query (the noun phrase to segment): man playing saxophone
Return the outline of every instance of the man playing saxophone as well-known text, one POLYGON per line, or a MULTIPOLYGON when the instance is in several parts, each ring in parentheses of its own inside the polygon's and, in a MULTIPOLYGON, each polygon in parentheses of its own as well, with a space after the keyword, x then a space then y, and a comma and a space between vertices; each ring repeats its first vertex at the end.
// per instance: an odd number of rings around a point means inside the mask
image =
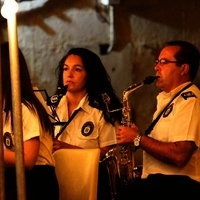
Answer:
POLYGON ((170 41, 165 44, 160 53, 154 67, 157 77, 156 86, 162 90, 157 97, 157 108, 153 116, 153 120, 145 134, 141 134, 139 129, 134 123, 131 127, 125 126, 119 126, 117 134, 118 144, 132 144, 143 149, 143 170, 141 180, 134 181, 123 187, 118 194, 118 199, 128 200, 129 199, 163 199, 162 194, 165 199, 181 199, 185 198, 194 199, 199 196, 200 182, 200 91, 192 82, 196 76, 199 66, 200 55, 198 49, 191 43, 184 41, 170 41))

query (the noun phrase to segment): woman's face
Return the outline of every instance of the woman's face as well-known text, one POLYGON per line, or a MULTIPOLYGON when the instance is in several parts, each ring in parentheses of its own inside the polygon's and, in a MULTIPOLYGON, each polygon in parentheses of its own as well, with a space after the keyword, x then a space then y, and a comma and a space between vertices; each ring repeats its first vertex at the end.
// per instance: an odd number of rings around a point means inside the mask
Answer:
POLYGON ((84 92, 86 93, 87 72, 86 71, 84 65, 83 65, 81 57, 77 55, 71 54, 73 55, 69 55, 66 59, 63 68, 63 84, 64 86, 68 86, 67 91, 73 93, 80 93, 84 92))

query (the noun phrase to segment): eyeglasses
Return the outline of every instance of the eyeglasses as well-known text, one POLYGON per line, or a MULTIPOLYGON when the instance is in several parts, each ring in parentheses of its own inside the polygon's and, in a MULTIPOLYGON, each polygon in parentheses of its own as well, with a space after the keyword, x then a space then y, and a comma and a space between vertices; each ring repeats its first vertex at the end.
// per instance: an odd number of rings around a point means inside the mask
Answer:
POLYGON ((158 58, 155 62, 155 66, 158 64, 162 65, 161 66, 165 65, 169 63, 177 63, 177 61, 171 61, 163 58, 163 59, 158 60, 158 58))

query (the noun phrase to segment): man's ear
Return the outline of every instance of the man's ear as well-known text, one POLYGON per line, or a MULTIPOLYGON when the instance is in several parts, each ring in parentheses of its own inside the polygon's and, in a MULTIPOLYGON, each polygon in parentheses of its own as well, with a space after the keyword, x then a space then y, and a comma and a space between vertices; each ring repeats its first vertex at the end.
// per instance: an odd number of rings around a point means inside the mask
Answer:
POLYGON ((181 75, 184 75, 188 73, 189 72, 189 68, 190 68, 188 64, 184 64, 182 65, 181 66, 181 75))

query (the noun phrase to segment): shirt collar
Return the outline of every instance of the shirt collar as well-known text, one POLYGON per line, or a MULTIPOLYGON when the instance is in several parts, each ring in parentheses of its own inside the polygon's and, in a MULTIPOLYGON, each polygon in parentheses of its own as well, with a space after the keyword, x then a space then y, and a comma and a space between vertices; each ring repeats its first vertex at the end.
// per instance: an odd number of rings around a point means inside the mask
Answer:
MULTIPOLYGON (((79 109, 80 108, 89 114, 91 113, 91 111, 92 107, 90 106, 89 105, 88 98, 88 94, 86 94, 81 100, 75 110, 79 109)), ((67 104, 68 101, 66 95, 64 95, 59 104, 59 107, 63 107, 62 106, 67 104)))
POLYGON ((187 81, 189 82, 186 82, 180 85, 169 92, 168 93, 163 91, 159 93, 159 95, 158 96, 162 98, 171 98, 172 97, 179 91, 183 88, 190 83, 191 83, 191 81, 187 81))

